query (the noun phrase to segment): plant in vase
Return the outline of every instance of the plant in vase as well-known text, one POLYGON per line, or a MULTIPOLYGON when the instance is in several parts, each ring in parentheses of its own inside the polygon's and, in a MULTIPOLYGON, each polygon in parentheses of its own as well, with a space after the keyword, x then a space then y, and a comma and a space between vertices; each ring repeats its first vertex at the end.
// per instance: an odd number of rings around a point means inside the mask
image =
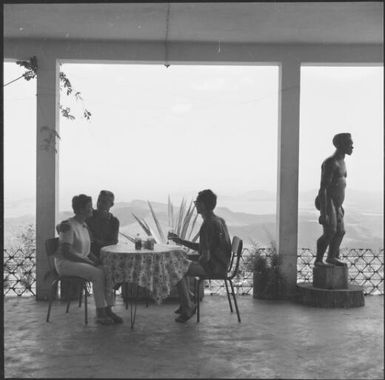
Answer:
MULTIPOLYGON (((195 213, 195 208, 192 201, 190 203, 188 208, 185 200, 183 198, 178 212, 172 203, 170 197, 168 199, 168 228, 176 233, 183 239, 187 239, 196 242, 199 236, 199 229, 196 225, 198 217, 198 213, 195 213)), ((155 243, 161 243, 165 244, 167 241, 167 234, 165 234, 159 217, 156 213, 151 203, 147 201, 152 218, 157 232, 154 231, 144 218, 141 218, 134 214, 132 214, 137 222, 144 231, 147 237, 150 237, 154 239, 155 243)), ((132 237, 124 235, 129 239, 132 240, 132 237)))
POLYGON ((246 266, 247 270, 253 273, 253 298, 270 299, 279 299, 283 298, 284 288, 284 279, 280 272, 280 258, 276 250, 274 242, 272 242, 270 247, 267 248, 261 247, 254 243, 250 254, 246 260, 246 266))

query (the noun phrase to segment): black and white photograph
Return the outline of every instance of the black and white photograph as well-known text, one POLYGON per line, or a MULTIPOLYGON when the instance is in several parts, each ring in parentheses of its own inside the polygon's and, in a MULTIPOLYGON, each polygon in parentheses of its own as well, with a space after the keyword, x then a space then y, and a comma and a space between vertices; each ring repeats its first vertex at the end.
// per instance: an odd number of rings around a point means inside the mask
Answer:
POLYGON ((3 3, 3 165, 3 357, 1 378, 111 378, 384 379, 384 152, 383 1, 176 1, 43 1, 14 0, 3 3))

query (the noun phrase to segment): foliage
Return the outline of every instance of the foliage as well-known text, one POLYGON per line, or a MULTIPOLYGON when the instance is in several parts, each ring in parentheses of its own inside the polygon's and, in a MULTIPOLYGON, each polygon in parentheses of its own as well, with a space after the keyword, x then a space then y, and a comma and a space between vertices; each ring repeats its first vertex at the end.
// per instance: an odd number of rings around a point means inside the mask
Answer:
POLYGON ((52 146, 55 151, 55 153, 57 152, 56 145, 56 138, 60 139, 60 136, 54 128, 51 128, 47 126, 43 126, 39 128, 41 132, 42 133, 46 132, 47 136, 43 140, 42 144, 40 146, 42 149, 48 151, 52 146))
POLYGON ((27 69, 27 71, 21 76, 26 80, 28 81, 36 77, 37 75, 37 68, 38 70, 37 60, 36 56, 32 56, 29 61, 16 61, 16 64, 23 67, 27 69))
MULTIPOLYGON (((81 101, 83 105, 82 117, 87 120, 90 120, 91 116, 91 112, 84 107, 84 102, 80 92, 74 89, 71 82, 63 71, 59 71, 60 90, 63 91, 68 96, 73 96, 76 101, 81 101)), ((28 70, 19 77, 4 85, 4 87, 22 78, 28 81, 37 77, 38 69, 38 65, 36 55, 27 60, 22 60, 16 61, 16 64, 28 70)), ((48 126, 42 126, 39 130, 47 135, 42 141, 41 148, 47 151, 52 147, 57 153, 56 144, 56 139, 60 137, 56 130, 48 126)), ((69 120, 75 120, 76 118, 71 112, 71 108, 60 104, 59 107, 62 116, 69 120)))
MULTIPOLYGON (((21 78, 23 78, 28 81, 36 77, 38 72, 38 65, 36 56, 32 56, 29 60, 22 60, 16 61, 16 64, 27 69, 27 71, 18 78, 6 84, 7 85, 21 78)), ((68 96, 72 95, 76 101, 84 102, 80 92, 75 90, 72 85, 70 81, 64 72, 60 71, 59 74, 60 86, 60 90, 65 91, 65 94, 68 96)), ((63 117, 69 120, 75 120, 76 118, 71 112, 70 107, 65 107, 61 104, 59 107, 61 113, 63 117)), ((91 116, 91 112, 83 107, 82 117, 86 119, 86 120, 90 120, 91 116)))
MULTIPOLYGON (((174 212, 175 208, 171 201, 170 196, 168 198, 168 227, 176 233, 182 239, 190 239, 195 227, 198 216, 198 213, 193 217, 195 209, 192 200, 190 203, 188 208, 186 208, 186 200, 183 198, 177 213, 174 212)), ((132 214, 147 236, 153 237, 157 243, 166 243, 167 240, 158 217, 155 212, 150 202, 148 200, 148 204, 152 218, 155 224, 157 231, 156 235, 144 218, 140 218, 134 214, 132 214)), ((194 243, 198 238, 199 232, 191 239, 194 243)))
MULTIPOLYGON (((64 91, 65 91, 66 95, 68 96, 73 95, 76 101, 80 101, 83 102, 83 99, 80 92, 75 90, 72 86, 71 82, 70 81, 64 72, 60 72, 59 74, 60 84, 60 89, 64 91)), ((63 117, 64 117, 70 120, 74 120, 75 116, 71 114, 71 110, 69 107, 65 107, 61 105, 60 104, 60 109, 63 117)), ((91 116, 91 112, 90 112, 86 109, 83 106, 83 112, 82 116, 87 120, 90 120, 91 116)))
POLYGON ((277 299, 282 297, 284 290, 284 279, 280 271, 280 257, 277 252, 275 242, 271 242, 271 254, 266 255, 266 250, 262 248, 256 243, 254 243, 250 254, 247 258, 245 264, 246 269, 254 274, 254 292, 257 297, 264 298, 277 299))

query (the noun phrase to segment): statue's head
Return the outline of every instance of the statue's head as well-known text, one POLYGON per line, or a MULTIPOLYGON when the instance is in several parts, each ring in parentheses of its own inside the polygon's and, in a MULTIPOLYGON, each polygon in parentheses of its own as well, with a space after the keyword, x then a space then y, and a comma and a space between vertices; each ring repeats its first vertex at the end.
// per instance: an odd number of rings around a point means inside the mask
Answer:
POLYGON ((334 146, 340 151, 346 154, 351 155, 353 151, 353 143, 352 138, 350 133, 340 133, 335 135, 332 141, 334 146))

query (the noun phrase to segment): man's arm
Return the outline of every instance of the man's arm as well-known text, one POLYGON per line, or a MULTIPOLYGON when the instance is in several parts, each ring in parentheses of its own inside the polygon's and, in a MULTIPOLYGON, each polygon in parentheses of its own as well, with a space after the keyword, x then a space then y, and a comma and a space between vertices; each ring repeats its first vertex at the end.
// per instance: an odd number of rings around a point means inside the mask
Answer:
POLYGON ((212 237, 213 237, 215 233, 214 230, 214 225, 211 223, 206 223, 201 227, 200 234, 200 243, 199 241, 200 256, 198 261, 201 263, 208 263, 210 260, 211 256, 210 249, 212 237))
POLYGON ((113 233, 112 240, 112 244, 117 244, 118 242, 119 231, 120 223, 118 219, 114 217, 113 233))
POLYGON ((207 263, 209 262, 211 257, 209 249, 203 249, 201 254, 198 260, 199 263, 207 263))
POLYGON ((173 241, 178 244, 180 244, 189 248, 193 250, 198 251, 199 247, 199 243, 196 243, 185 240, 180 238, 177 234, 173 233, 169 233, 168 235, 168 239, 173 241))
POLYGON ((91 252, 90 252, 88 256, 88 258, 94 263, 92 264, 99 265, 101 264, 101 263, 100 259, 95 255, 91 252))
POLYGON ((196 243, 181 239, 180 240, 180 244, 181 244, 193 250, 198 251, 199 247, 199 243, 196 243))

